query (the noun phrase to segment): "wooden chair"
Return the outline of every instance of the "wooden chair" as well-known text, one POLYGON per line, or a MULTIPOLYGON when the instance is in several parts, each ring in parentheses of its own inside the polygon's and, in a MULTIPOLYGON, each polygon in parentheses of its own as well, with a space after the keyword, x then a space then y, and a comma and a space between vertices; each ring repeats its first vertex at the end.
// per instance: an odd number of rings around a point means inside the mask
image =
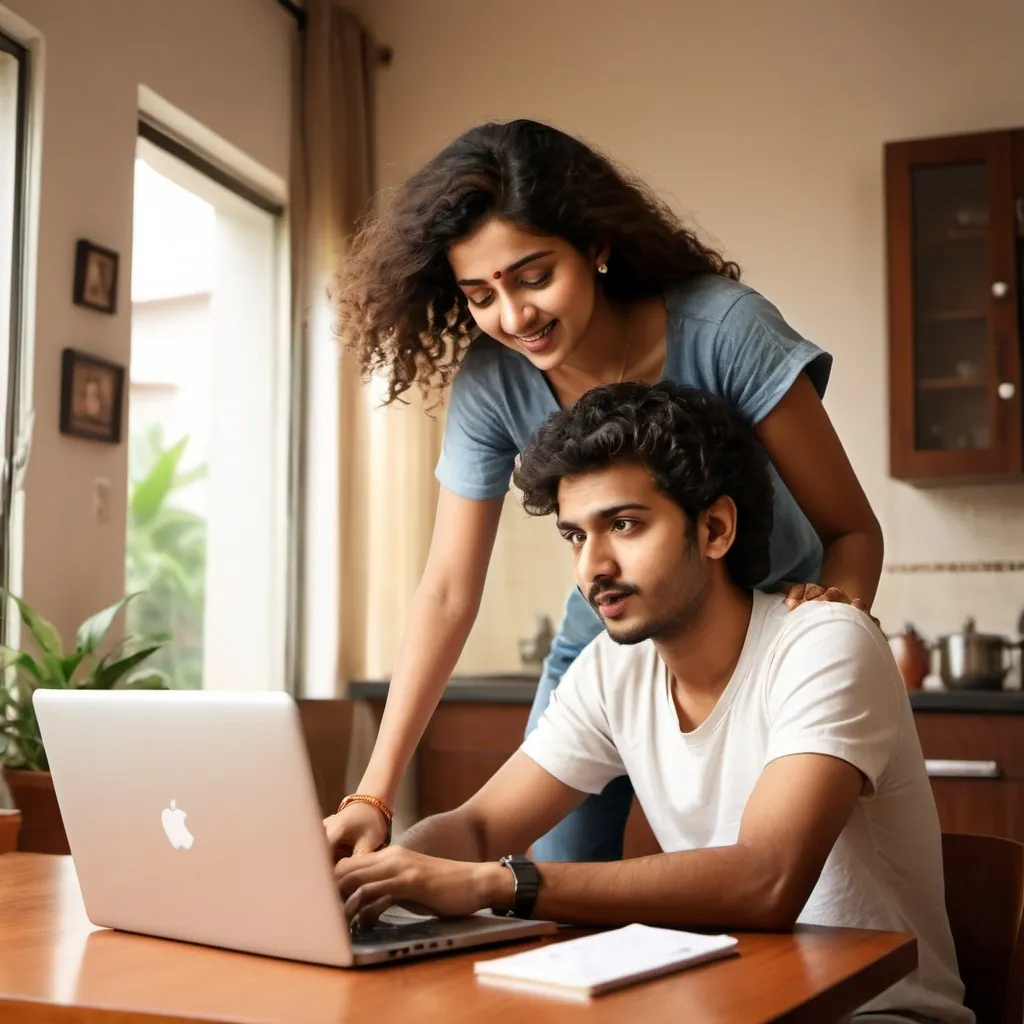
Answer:
POLYGON ((1020 1024, 1024 1018, 1024 844, 994 836, 954 833, 944 833, 942 837, 946 904, 961 977, 965 986, 965 1004, 976 1013, 977 1024, 1020 1024))

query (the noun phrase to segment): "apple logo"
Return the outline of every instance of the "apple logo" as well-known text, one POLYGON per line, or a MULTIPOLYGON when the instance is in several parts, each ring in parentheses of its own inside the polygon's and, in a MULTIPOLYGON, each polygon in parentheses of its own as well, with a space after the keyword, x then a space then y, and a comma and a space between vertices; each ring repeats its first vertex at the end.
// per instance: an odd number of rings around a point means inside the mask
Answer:
POLYGON ((194 839, 185 823, 186 812, 176 807, 176 801, 172 799, 169 806, 162 811, 161 820, 164 831, 172 846, 176 849, 191 849, 194 839))

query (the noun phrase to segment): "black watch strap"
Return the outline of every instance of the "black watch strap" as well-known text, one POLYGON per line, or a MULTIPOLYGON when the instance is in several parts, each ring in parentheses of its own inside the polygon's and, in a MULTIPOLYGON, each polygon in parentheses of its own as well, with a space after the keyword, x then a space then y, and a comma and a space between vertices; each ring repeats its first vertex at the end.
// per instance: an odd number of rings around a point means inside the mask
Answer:
POLYGON ((532 917, 539 890, 540 878, 536 865, 527 858, 516 855, 507 855, 500 860, 500 864, 508 868, 513 874, 515 881, 515 889, 511 908, 505 912, 505 916, 527 919, 532 917))

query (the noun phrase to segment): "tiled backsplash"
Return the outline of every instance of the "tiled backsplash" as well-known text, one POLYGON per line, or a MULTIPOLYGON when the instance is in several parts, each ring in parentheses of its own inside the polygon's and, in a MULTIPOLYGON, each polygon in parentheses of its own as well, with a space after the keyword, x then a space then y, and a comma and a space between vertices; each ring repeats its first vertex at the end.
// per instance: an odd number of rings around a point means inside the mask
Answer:
MULTIPOLYGON (((940 635, 962 631, 967 616, 974 617, 978 632, 1001 634, 1013 639, 1018 639, 1018 624, 1024 608, 1024 559, 1000 559, 975 562, 943 562, 895 563, 886 566, 881 579, 874 610, 887 634, 900 631, 910 622, 924 638, 932 640, 940 635)), ((1007 685, 1020 686, 1019 672, 1015 670, 1008 678, 1007 685)))
POLYGON ((884 566, 884 571, 888 573, 914 574, 919 573, 940 573, 1017 572, 1024 572, 1024 560, 997 560, 993 561, 951 562, 896 563, 884 566))
POLYGON ((888 481, 875 489, 874 505, 883 525, 886 552, 885 565, 874 608, 887 632, 899 631, 910 620, 927 638, 961 630, 968 615, 974 617, 979 631, 1017 637, 1017 623, 1024 606, 1024 484, 935 488, 916 488, 888 481))

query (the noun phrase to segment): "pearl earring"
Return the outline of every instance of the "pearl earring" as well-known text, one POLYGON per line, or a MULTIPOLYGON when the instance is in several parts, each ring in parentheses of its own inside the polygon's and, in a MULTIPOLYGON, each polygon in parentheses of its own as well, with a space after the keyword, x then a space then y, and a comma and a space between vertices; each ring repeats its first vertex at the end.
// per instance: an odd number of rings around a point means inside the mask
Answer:
POLYGON ((597 268, 598 273, 603 274, 608 274, 608 268, 606 263, 601 263, 597 268))

